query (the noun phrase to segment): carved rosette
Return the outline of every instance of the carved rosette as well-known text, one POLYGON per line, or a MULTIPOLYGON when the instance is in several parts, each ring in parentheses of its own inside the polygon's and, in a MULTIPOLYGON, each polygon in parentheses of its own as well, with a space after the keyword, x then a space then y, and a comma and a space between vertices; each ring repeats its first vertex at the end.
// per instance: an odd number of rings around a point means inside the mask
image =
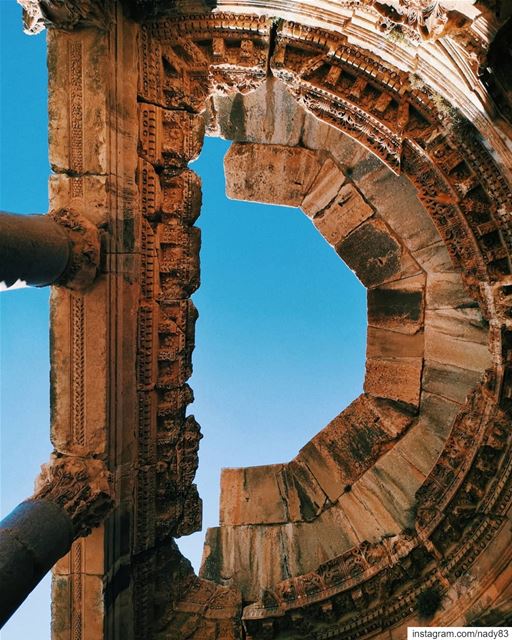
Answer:
POLYGON ((74 530, 74 539, 88 535, 92 529, 100 525, 111 511, 114 503, 111 485, 111 477, 104 463, 100 459, 82 458, 67 456, 59 457, 53 453, 49 463, 42 466, 41 472, 36 481, 35 492, 30 500, 47 500, 59 505, 68 515, 72 522, 74 530))
POLYGON ((57 283, 73 290, 82 291, 91 285, 97 275, 100 259, 100 238, 98 228, 84 217, 69 209, 64 208, 48 213, 49 217, 64 228, 71 244, 71 255, 66 269, 57 283))

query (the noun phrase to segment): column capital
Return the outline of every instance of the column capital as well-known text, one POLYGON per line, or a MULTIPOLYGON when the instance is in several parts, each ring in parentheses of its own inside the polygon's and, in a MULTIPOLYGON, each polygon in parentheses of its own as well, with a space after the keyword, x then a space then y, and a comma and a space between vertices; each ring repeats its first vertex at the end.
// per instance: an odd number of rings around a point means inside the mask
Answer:
POLYGON ((74 533, 74 539, 88 535, 92 529, 100 525, 110 512, 114 504, 110 473, 102 460, 69 456, 60 457, 53 453, 49 463, 42 465, 40 474, 36 480, 35 492, 29 501, 45 500, 60 506, 66 513, 72 522, 74 533))
POLYGON ((97 227, 88 220, 71 209, 63 208, 49 212, 48 217, 61 226, 65 231, 71 246, 70 258, 66 267, 56 284, 62 285, 73 290, 83 290, 92 284, 97 274, 100 260, 100 236, 97 227))

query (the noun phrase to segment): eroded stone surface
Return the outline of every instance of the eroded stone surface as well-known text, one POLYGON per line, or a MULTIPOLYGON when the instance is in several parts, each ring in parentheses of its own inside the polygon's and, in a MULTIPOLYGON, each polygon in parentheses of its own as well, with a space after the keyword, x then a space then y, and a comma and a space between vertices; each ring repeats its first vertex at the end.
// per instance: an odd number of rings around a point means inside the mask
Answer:
POLYGON ((424 277, 402 279, 391 285, 379 287, 369 290, 367 295, 368 305, 368 324, 375 327, 384 328, 400 333, 413 334, 420 330, 423 325, 424 297, 424 277))
POLYGON ((307 465, 332 503, 377 459, 391 446, 393 441, 408 424, 408 417, 403 415, 397 407, 389 406, 387 411, 383 411, 372 397, 362 396, 355 401, 341 414, 330 423, 301 450, 297 459, 307 465))
POLYGON ((370 288, 396 278, 401 269, 401 260, 402 250, 397 241, 391 236, 387 227, 379 221, 370 221, 363 224, 357 228, 337 246, 336 250, 345 262, 354 270, 358 277, 365 286, 370 288))
MULTIPOLYGON (((313 222, 328 242, 334 246, 338 245, 344 238, 366 220, 372 216, 374 212, 372 208, 365 202, 359 193, 351 183, 341 187, 336 196, 329 206, 315 216, 313 222)), ((304 202, 302 206, 304 209, 304 202)))
POLYGON ((419 401, 421 385, 422 358, 415 357, 389 358, 368 358, 366 368, 364 388, 367 393, 380 397, 404 402, 417 407, 419 401))
POLYGON ((287 147, 276 145, 269 146, 263 145, 247 145, 233 144, 225 158, 226 190, 227 196, 233 199, 254 201, 291 206, 299 206, 321 168, 316 154, 308 150, 298 147, 287 147))
POLYGON ((345 200, 340 194, 340 190, 345 180, 345 176, 336 163, 331 159, 327 159, 320 169, 318 174, 309 191, 300 205, 301 209, 311 218, 324 209, 336 198, 339 206, 342 206, 345 200))

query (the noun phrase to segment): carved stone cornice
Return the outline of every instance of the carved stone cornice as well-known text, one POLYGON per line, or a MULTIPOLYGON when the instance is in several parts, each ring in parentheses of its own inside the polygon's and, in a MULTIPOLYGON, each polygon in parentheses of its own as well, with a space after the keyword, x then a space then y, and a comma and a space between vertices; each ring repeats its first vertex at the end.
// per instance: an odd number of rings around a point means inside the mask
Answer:
POLYGON ((24 31, 32 35, 38 33, 48 26, 63 30, 71 30, 81 27, 93 27, 103 30, 107 28, 110 22, 110 3, 99 0, 86 0, 82 1, 72 0, 17 0, 23 8, 24 31))
POLYGON ((95 459, 74 457, 68 456, 58 457, 54 453, 48 464, 42 465, 41 472, 36 481, 35 492, 31 498, 32 501, 43 500, 52 502, 60 506, 67 514, 71 520, 74 531, 74 539, 88 535, 92 529, 100 525, 112 509, 114 503, 112 493, 110 474, 102 460, 95 459))
POLYGON ((69 209, 60 209, 48 213, 49 217, 64 228, 71 244, 71 254, 67 267, 57 283, 73 290, 83 290, 92 284, 97 274, 100 260, 100 239, 97 227, 84 217, 69 209))

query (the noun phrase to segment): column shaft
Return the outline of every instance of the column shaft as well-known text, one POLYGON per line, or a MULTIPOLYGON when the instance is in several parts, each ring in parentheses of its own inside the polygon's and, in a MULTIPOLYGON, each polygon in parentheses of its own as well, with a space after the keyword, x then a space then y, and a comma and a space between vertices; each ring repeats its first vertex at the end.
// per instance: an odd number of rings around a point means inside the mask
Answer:
POLYGON ((43 286, 51 284, 58 280, 65 270, 70 259, 71 251, 71 243, 65 230, 53 220, 45 215, 19 215, 0 212, 0 282, 5 282, 8 287, 18 280, 24 281, 33 286, 43 286))
POLYGON ((73 522, 65 511, 55 503, 45 500, 28 500, 20 504, 0 522, 0 629, 60 557, 69 551, 73 538, 73 522))

